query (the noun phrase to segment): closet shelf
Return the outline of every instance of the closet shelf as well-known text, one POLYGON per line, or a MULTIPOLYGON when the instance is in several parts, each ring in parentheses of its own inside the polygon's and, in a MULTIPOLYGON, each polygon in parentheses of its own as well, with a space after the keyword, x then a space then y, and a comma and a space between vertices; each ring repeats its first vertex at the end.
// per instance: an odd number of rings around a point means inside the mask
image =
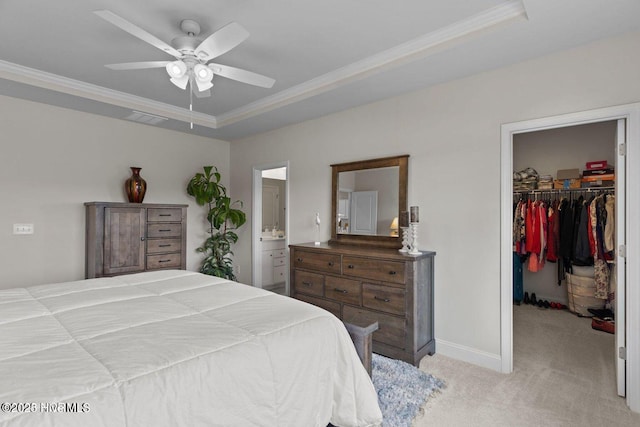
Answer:
POLYGON ((532 194, 539 193, 543 194, 564 193, 571 193, 584 192, 588 193, 595 192, 608 191, 615 190, 615 186, 608 186, 606 187, 597 187, 585 188, 563 189, 546 189, 524 190, 513 190, 513 194, 532 194))

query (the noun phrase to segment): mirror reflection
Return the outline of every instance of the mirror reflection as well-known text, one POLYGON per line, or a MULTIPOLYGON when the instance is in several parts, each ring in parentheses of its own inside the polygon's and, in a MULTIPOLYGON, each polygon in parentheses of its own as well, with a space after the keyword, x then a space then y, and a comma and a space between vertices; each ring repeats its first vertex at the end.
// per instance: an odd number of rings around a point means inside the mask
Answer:
POLYGON ((262 238, 268 240, 272 238, 284 239, 286 231, 285 228, 285 215, 286 171, 286 167, 271 169, 262 171, 262 227, 263 233, 262 238))
POLYGON ((390 236, 397 236, 397 223, 399 200, 399 166, 339 172, 338 181, 336 231, 339 234, 390 236))

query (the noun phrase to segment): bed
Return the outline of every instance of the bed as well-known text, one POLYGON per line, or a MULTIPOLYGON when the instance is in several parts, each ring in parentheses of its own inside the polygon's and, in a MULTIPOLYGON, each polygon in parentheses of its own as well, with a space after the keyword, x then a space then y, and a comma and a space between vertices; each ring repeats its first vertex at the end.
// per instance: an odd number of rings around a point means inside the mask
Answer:
POLYGON ((163 426, 180 427, 211 426, 326 427, 328 423, 342 427, 379 425, 382 419, 375 390, 342 323, 328 312, 302 302, 249 286, 193 272, 165 270, 128 275, 30 287, 0 290, 0 426, 114 426, 163 426))

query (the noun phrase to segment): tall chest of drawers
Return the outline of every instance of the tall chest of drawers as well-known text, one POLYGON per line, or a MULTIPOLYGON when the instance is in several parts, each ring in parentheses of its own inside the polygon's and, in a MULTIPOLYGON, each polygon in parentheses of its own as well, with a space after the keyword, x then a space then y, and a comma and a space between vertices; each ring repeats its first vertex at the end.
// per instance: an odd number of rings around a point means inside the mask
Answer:
POLYGON ((403 255, 394 249, 383 249, 337 244, 322 244, 318 246, 312 244, 290 245, 290 280, 293 297, 326 309, 345 322, 356 319, 378 322, 379 328, 373 335, 373 351, 386 356, 403 360, 417 366, 422 356, 435 353, 433 306, 434 252, 424 252, 416 256, 403 255))
POLYGON ((89 202, 85 204, 86 216, 86 253, 85 278, 109 276, 161 269, 186 269, 186 205, 95 202, 89 202))

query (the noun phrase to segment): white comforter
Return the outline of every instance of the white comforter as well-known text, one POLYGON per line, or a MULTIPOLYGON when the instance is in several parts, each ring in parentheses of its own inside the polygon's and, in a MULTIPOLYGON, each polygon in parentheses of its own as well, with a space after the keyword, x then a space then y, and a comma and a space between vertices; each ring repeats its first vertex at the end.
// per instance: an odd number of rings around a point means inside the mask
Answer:
POLYGON ((348 335, 340 321, 327 312, 302 302, 234 282, 186 271, 159 271, 138 274, 0 291, 0 426, 130 426, 186 427, 209 426, 325 427, 329 421, 338 426, 370 426, 379 424, 382 418, 373 386, 358 358, 348 335))

